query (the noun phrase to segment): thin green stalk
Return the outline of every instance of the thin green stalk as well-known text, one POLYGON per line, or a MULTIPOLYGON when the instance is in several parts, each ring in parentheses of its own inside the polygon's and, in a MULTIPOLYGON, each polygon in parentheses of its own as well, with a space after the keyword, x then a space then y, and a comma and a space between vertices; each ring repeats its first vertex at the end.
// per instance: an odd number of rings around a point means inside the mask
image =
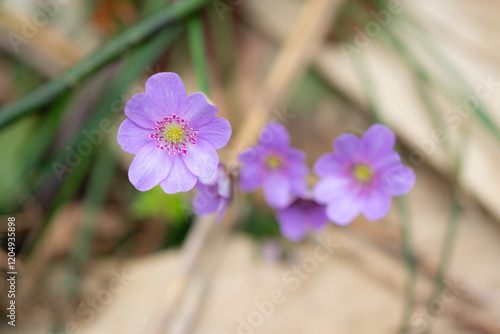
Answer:
POLYGON ((401 232, 403 251, 403 255, 405 262, 408 276, 405 289, 406 301, 399 333, 402 334, 410 333, 410 321, 409 321, 414 309, 416 300, 415 295, 416 271, 416 266, 412 243, 411 232, 411 223, 408 205, 407 203, 406 196, 401 196, 396 199, 399 214, 401 222, 401 232))
POLYGON ((34 135, 36 136, 37 140, 30 140, 24 148, 21 163, 22 175, 24 176, 37 164, 44 154, 57 133, 57 130, 64 114, 69 110, 74 99, 71 94, 64 94, 52 106, 47 116, 42 119, 34 135))
POLYGON ((207 73, 206 58, 204 40, 203 33, 202 20, 200 16, 192 16, 188 22, 188 30, 189 44, 191 56, 195 69, 199 87, 204 94, 208 96, 210 95, 209 88, 208 71, 207 73))
POLYGON ((81 62, 67 71, 57 78, 43 85, 16 102, 0 110, 0 128, 48 103, 65 91, 69 89, 93 72, 118 56, 128 48, 142 41, 154 32, 168 24, 185 18, 206 4, 209 0, 184 0, 184 1, 168 6, 164 9, 138 23, 121 34, 108 42, 81 62))
POLYGON ((354 69, 355 69, 363 87, 363 89, 367 98, 368 105, 373 121, 380 123, 384 123, 381 115, 376 104, 376 96, 372 81, 371 76, 361 55, 360 55, 353 58, 354 69))
POLYGON ((111 149, 104 145, 98 152, 92 172, 87 190, 84 197, 84 206, 82 219, 76 234, 76 239, 68 259, 70 271, 67 283, 67 291, 71 294, 76 290, 77 284, 77 277, 80 269, 89 255, 94 238, 95 231, 99 217, 99 213, 105 201, 107 193, 112 183, 115 170, 116 159, 111 149))
MULTIPOLYGON (((419 45, 423 47, 427 53, 431 54, 436 63, 444 69, 450 76, 452 81, 459 86, 460 90, 471 96, 475 96, 475 92, 471 87, 469 82, 461 72, 457 68, 451 60, 444 55, 442 51, 438 48, 433 38, 430 38, 423 28, 412 15, 406 13, 403 22, 411 24, 417 29, 413 30, 410 30, 419 41, 419 45)), ((479 99, 479 103, 472 108, 474 114, 481 124, 500 142, 500 129, 495 121, 491 117, 484 106, 484 102, 479 99)))
MULTIPOLYGON (((412 71, 412 72, 415 77, 415 82, 418 94, 420 95, 426 111, 435 129, 441 129, 446 130, 447 128, 444 122, 440 108, 438 107, 434 98, 426 89, 422 84, 432 87, 433 85, 433 81, 424 66, 405 43, 404 40, 391 31, 387 31, 384 35, 388 38, 390 43, 399 54, 401 59, 405 62, 412 71)), ((445 150, 447 150, 447 143, 445 140, 442 144, 445 150)))
POLYGON ((86 176, 92 160, 93 154, 88 155, 81 163, 75 167, 72 171, 64 180, 55 197, 45 215, 41 224, 33 238, 33 242, 27 244, 27 248, 24 252, 26 257, 30 257, 37 248, 38 243, 50 224, 52 217, 59 207, 74 197, 79 190, 82 183, 86 176))
MULTIPOLYGON (((444 282, 451 258, 453 248, 457 230, 458 229, 461 207, 458 195, 458 189, 459 179, 463 163, 463 157, 465 156, 467 141, 468 143, 468 134, 461 136, 455 160, 455 169, 453 175, 449 212, 448 216, 447 227, 445 238, 441 252, 440 263, 434 280, 434 284, 430 299, 427 305, 427 310, 431 310, 433 301, 438 299, 444 287, 444 282)), ((426 329, 424 333, 428 333, 431 330, 432 322, 426 329)))

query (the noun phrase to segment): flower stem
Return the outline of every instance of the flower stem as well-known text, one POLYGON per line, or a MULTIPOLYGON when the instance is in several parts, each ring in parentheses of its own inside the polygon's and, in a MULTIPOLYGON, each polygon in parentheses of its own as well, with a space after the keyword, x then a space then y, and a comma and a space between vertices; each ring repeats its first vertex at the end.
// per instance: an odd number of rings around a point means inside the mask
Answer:
MULTIPOLYGON (((447 228, 444 243, 441 252, 440 263, 435 276, 433 289, 427 305, 427 310, 431 309, 433 301, 439 298, 444 286, 444 281, 449 264, 458 227, 461 210, 461 207, 458 195, 458 190, 459 178, 462 167, 463 157, 466 151, 466 143, 468 139, 468 133, 460 137, 459 149, 455 158, 455 167, 453 175, 449 212, 447 224, 447 228)), ((424 333, 428 333, 431 330, 432 322, 426 329, 424 333)))
POLYGON ((407 201, 405 196, 401 196, 396 199, 397 201, 398 210, 401 222, 401 231, 403 254, 408 274, 405 290, 406 298, 406 302, 401 325, 399 332, 401 334, 409 333, 409 320, 413 312, 415 304, 415 292, 416 270, 415 260, 411 238, 411 223, 407 201))

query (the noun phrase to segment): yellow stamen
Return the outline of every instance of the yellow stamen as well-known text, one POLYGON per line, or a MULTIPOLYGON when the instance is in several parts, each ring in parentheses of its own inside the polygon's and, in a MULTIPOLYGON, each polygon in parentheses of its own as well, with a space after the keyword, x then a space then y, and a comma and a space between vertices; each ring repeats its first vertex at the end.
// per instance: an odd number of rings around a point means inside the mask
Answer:
POLYGON ((165 136, 170 140, 173 142, 178 142, 182 140, 183 131, 182 128, 178 127, 173 127, 165 131, 165 136))
POLYGON ((356 179, 361 182, 370 182, 373 176, 373 172, 371 168, 369 166, 360 164, 362 165, 356 165, 353 171, 353 174, 356 179))
POLYGON ((274 155, 270 155, 267 160, 267 166, 268 168, 273 170, 277 169, 281 167, 282 163, 281 159, 278 156, 274 155))

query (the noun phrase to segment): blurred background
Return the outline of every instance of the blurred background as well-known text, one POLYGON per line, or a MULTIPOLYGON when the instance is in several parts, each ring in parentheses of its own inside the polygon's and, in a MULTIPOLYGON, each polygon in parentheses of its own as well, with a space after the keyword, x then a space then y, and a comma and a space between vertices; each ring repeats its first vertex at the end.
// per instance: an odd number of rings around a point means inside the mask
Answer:
MULTIPOLYGON (((499 1, 321 0, 101 0, 5 0, 0 2, 0 199, 1 333, 296 333, 500 333, 500 39, 499 1), (251 146, 260 128, 250 128, 255 114, 285 123, 291 134, 293 145, 307 152, 308 166, 330 149, 333 140, 347 130, 361 135, 373 122, 383 122, 396 132, 403 160, 417 172, 417 184, 407 197, 395 199, 390 214, 379 222, 368 222, 362 217, 342 229, 331 224, 322 232, 296 244, 282 238, 272 210, 266 206, 261 194, 238 194, 223 224, 216 225, 212 217, 199 219, 190 212, 191 193, 165 195, 159 187, 144 193, 134 190, 126 174, 133 156, 122 151, 116 142, 117 128, 124 118, 123 109, 131 95, 143 92, 145 80, 156 72, 178 72, 190 93, 205 91, 234 128, 230 147, 251 146), (16 327, 9 326, 8 225, 9 217, 16 217, 16 327)), ((234 157, 227 148, 220 151, 223 162, 234 163, 234 157)))

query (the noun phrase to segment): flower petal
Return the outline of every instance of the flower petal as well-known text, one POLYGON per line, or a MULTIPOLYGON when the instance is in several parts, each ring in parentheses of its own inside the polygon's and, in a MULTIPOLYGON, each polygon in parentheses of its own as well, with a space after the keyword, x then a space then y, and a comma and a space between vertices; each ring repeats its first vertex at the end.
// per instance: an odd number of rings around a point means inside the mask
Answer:
POLYGON ((326 207, 323 205, 316 204, 313 208, 309 210, 308 215, 308 224, 310 228, 314 231, 318 231, 324 227, 328 222, 328 219, 326 215, 326 207))
POLYGON ((380 219, 387 215, 391 206, 391 197, 381 192, 376 191, 366 196, 365 201, 362 211, 363 214, 368 220, 375 221, 380 219))
POLYGON ((182 159, 179 155, 173 156, 175 157, 170 157, 173 163, 171 170, 167 177, 160 183, 160 185, 164 192, 168 194, 172 194, 180 192, 185 192, 191 190, 195 185, 197 180, 196 176, 191 173, 185 165, 182 159))
POLYGON ((269 147, 278 148, 284 148, 290 146, 290 137, 288 132, 286 128, 280 123, 273 121, 271 121, 263 128, 259 136, 259 143, 263 144, 269 147))
POLYGON ((152 139, 148 137, 153 131, 141 127, 136 124, 127 118, 122 123, 119 128, 117 138, 118 143, 124 151, 129 153, 136 154, 143 147, 147 144, 154 143, 152 139))
POLYGON ((294 195, 298 197, 302 197, 306 195, 308 193, 309 189, 305 177, 292 177, 290 180, 291 186, 291 190, 294 195))
POLYGON ((238 160, 242 163, 247 164, 256 163, 260 158, 262 154, 262 153, 266 151, 265 147, 262 145, 257 144, 257 145, 252 146, 240 152, 238 156, 238 160))
POLYGON ((351 196, 343 196, 332 201, 327 205, 326 212, 328 218, 334 223, 338 225, 343 226, 350 224, 361 212, 363 201, 362 199, 357 197, 351 196))
POLYGON ((315 174, 321 177, 325 177, 335 175, 337 175, 343 171, 348 166, 349 162, 347 159, 340 154, 330 152, 321 156, 315 163, 313 167, 313 170, 315 174))
POLYGON ((220 222, 221 221, 226 210, 228 206, 229 202, 229 198, 220 198, 219 205, 217 209, 218 213, 216 220, 216 222, 220 222))
POLYGON ((381 178, 381 186, 385 193, 391 196, 400 196, 405 194, 409 192, 413 187, 415 183, 416 177, 414 171, 410 168, 401 164, 400 165, 392 168, 384 173, 381 178))
POLYGON ((152 76, 146 81, 145 90, 147 95, 154 99, 159 108, 159 112, 164 116, 176 113, 179 108, 187 97, 186 91, 183 83, 180 77, 176 73, 168 72, 159 73, 152 76))
POLYGON ((181 156, 185 164, 191 172, 195 175, 199 177, 206 178, 210 178, 215 172, 217 168, 219 161, 218 155, 213 147, 209 143, 202 139, 198 137, 196 145, 188 145, 187 153, 185 156, 181 156))
POLYGON ((347 187, 350 181, 346 178, 340 177, 330 176, 325 178, 318 181, 313 190, 314 198, 317 202, 322 204, 326 204, 334 200, 344 196, 348 191, 347 187))
POLYGON ((132 96, 125 106, 125 113, 129 119, 138 125, 144 128, 151 129, 155 126, 155 122, 161 120, 166 114, 160 107, 157 103, 154 98, 146 94, 140 93, 132 96))
POLYGON ((166 151, 159 150, 154 143, 143 146, 137 154, 131 164, 128 173, 129 179, 136 189, 140 191, 146 191, 151 189, 165 179, 171 170, 173 161, 172 157, 169 157, 166 151))
POLYGON ((279 208, 283 208, 290 204, 292 199, 291 192, 291 186, 289 180, 284 176, 276 173, 267 176, 263 182, 263 186, 264 196, 267 202, 271 207, 279 209, 279 208))
POLYGON ((363 135, 361 139, 362 140, 365 152, 369 157, 376 157, 390 152, 393 150, 395 143, 395 134, 387 127, 381 124, 373 124, 363 135))
POLYGON ((343 157, 348 158, 351 160, 356 160, 361 153, 362 149, 362 143, 360 138, 353 134, 349 133, 344 133, 335 140, 333 144, 336 153, 340 154, 343 157))
POLYGON ((220 198, 217 194, 217 190, 216 187, 203 187, 199 188, 195 196, 194 196, 192 204, 193 210, 197 215, 204 215, 216 212, 219 206, 220 198))
POLYGON ((178 110, 178 114, 186 120, 189 124, 189 125, 195 129, 198 129, 205 125, 209 124, 214 118, 218 110, 217 107, 209 103, 206 97, 203 93, 198 92, 188 96, 183 102, 178 110))
POLYGON ((278 211, 276 217, 279 223, 281 233, 287 238, 293 241, 299 241, 303 239, 306 233, 306 226, 303 215, 299 208, 295 205, 292 204, 291 206, 285 209, 278 211))
POLYGON ((220 175, 219 180, 218 178, 217 186, 218 194, 223 197, 228 198, 232 195, 231 194, 232 186, 230 177, 225 173, 223 171, 219 171, 220 175))
POLYGON ((287 155, 289 160, 291 161, 298 162, 302 162, 304 163, 306 158, 306 154, 301 150, 293 147, 289 147, 287 150, 287 155))
POLYGON ((286 154, 288 165, 288 169, 291 175, 298 177, 303 177, 309 175, 309 169, 306 164, 305 161, 306 156, 304 152, 298 149, 297 149, 291 147, 287 150, 286 154))
POLYGON ((372 157, 372 161, 371 165, 374 169, 382 172, 391 168, 400 166, 401 164, 401 159, 399 153, 395 151, 391 151, 393 152, 383 154, 379 156, 375 157, 372 157))
POLYGON ((231 136, 232 129, 229 123, 226 119, 219 117, 214 117, 211 122, 199 128, 198 138, 202 138, 213 146, 213 148, 217 150, 225 146, 228 142, 231 136))
POLYGON ((262 180, 262 175, 260 167, 257 163, 253 163, 245 166, 240 170, 239 177, 239 184, 241 189, 245 192, 250 192, 255 190, 261 186, 262 180))

